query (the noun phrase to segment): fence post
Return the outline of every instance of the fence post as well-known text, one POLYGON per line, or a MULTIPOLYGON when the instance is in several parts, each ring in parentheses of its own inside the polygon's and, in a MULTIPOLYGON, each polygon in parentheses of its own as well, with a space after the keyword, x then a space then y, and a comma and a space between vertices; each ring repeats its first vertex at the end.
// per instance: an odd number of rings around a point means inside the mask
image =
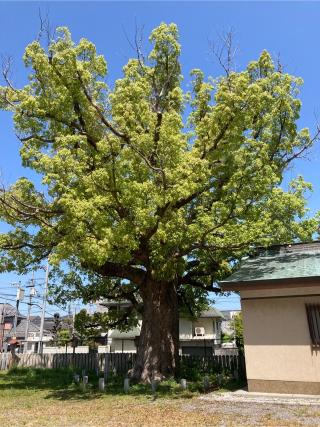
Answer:
POLYGON ((104 376, 106 382, 108 377, 109 363, 109 353, 107 352, 106 351, 105 355, 104 372, 104 376))

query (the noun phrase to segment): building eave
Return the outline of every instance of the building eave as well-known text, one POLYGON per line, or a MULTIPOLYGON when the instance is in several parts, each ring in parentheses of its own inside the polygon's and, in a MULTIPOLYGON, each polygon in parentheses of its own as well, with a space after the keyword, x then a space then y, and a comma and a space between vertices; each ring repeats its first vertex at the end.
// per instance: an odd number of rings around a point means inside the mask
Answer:
POLYGON ((320 286, 320 276, 315 276, 309 277, 282 278, 262 280, 242 281, 222 281, 218 283, 223 291, 239 291, 243 290, 266 289, 273 289, 290 288, 294 288, 304 286, 320 286))

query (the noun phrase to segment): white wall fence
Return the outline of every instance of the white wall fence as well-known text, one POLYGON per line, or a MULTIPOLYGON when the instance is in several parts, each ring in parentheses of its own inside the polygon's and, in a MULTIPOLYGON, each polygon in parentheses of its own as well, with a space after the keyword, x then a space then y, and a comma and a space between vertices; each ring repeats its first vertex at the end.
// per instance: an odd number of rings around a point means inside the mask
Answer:
POLYGON ((89 346, 78 346, 74 347, 74 348, 69 346, 67 347, 52 347, 48 346, 43 348, 43 354, 60 354, 65 353, 70 354, 77 353, 75 354, 89 353, 89 346))

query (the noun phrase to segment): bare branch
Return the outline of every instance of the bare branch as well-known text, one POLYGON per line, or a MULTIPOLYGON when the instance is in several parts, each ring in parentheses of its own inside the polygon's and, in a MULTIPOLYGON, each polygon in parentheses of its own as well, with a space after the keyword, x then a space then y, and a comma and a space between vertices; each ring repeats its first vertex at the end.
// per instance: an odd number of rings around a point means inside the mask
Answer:
POLYGON ((226 74, 228 78, 230 74, 234 69, 235 67, 234 60, 237 53, 238 47, 234 45, 233 38, 234 40, 234 35, 233 28, 227 32, 219 35, 219 43, 209 42, 210 44, 211 52, 218 62, 226 74))
POLYGON ((1 60, 2 75, 7 85, 11 90, 15 92, 16 90, 11 80, 12 72, 13 59, 12 57, 8 55, 6 56, 2 55, 1 60))
POLYGON ((44 16, 43 15, 41 10, 39 7, 38 12, 38 16, 40 24, 40 27, 36 39, 39 43, 42 38, 45 34, 47 45, 48 48, 50 44, 54 37, 55 31, 50 24, 49 14, 48 9, 46 12, 44 16))
POLYGON ((145 64, 145 56, 144 56, 142 47, 143 43, 143 33, 144 27, 143 25, 140 29, 138 26, 136 22, 135 23, 135 30, 134 41, 132 42, 129 37, 124 27, 122 27, 123 32, 127 41, 129 45, 136 54, 140 67, 141 71, 144 72, 145 64))

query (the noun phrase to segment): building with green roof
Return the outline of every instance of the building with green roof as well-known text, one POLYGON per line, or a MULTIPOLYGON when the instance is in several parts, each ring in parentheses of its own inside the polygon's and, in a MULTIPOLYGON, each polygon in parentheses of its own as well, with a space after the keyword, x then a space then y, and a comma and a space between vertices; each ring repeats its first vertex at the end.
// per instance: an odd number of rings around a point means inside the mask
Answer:
POLYGON ((231 275, 219 284, 224 291, 236 291, 240 292, 244 326, 244 343, 248 385, 249 391, 314 394, 320 394, 320 242, 311 242, 278 246, 257 249, 253 255, 243 260, 231 275))

